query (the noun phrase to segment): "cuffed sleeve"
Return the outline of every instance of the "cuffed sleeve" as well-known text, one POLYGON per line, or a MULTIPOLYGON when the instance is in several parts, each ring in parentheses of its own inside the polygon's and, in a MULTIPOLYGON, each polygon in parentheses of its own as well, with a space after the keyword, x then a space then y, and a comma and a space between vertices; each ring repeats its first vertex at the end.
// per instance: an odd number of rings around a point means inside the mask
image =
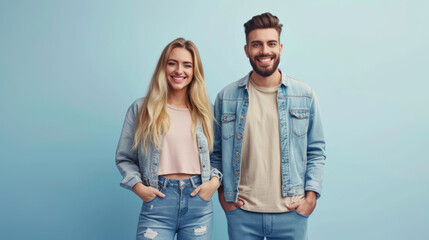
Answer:
POLYGON ((125 188, 131 190, 136 183, 142 182, 138 159, 137 150, 132 149, 133 142, 136 122, 136 118, 138 113, 138 107, 136 103, 133 103, 129 108, 126 115, 123 126, 122 131, 116 152, 116 165, 124 179, 120 182, 120 186, 125 188))
POLYGON ((210 175, 210 180, 213 177, 217 177, 217 179, 218 177, 220 184, 223 178, 223 176, 221 172, 216 168, 212 167, 210 175))
POLYGON ((313 90, 313 96, 310 109, 310 116, 307 139, 307 162, 305 178, 305 191, 312 191, 316 192, 318 198, 320 197, 322 188, 322 183, 324 172, 324 166, 326 157, 325 152, 325 142, 321 120, 320 116, 319 105, 318 100, 316 95, 313 90))
MULTIPOLYGON (((220 99, 219 95, 218 95, 215 101, 214 110, 215 121, 213 125, 214 131, 214 142, 213 151, 210 157, 210 161, 213 168, 216 169, 222 176, 222 142, 221 127, 220 123, 222 103, 220 99)), ((224 178, 219 178, 220 182, 220 186, 224 185, 223 184, 222 179, 224 178)))

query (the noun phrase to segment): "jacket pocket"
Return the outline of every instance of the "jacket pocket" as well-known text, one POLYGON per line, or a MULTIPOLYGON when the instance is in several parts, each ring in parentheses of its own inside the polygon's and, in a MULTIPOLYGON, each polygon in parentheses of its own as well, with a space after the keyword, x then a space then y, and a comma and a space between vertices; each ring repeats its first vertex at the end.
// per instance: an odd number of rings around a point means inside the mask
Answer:
POLYGON ((309 109, 290 109, 291 122, 292 126, 292 130, 296 136, 300 137, 306 134, 307 134, 309 117, 310 114, 309 109))
POLYGON ((236 115, 232 113, 228 114, 223 114, 221 118, 222 130, 222 135, 223 139, 227 140, 233 137, 235 133, 235 123, 236 115))

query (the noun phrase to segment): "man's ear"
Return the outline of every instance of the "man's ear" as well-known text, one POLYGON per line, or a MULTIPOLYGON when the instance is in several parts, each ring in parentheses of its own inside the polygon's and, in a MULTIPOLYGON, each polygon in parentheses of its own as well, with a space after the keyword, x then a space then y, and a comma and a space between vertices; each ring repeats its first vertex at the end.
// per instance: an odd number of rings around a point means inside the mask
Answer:
POLYGON ((249 58, 248 49, 247 43, 245 46, 244 44, 244 50, 247 57, 249 58))

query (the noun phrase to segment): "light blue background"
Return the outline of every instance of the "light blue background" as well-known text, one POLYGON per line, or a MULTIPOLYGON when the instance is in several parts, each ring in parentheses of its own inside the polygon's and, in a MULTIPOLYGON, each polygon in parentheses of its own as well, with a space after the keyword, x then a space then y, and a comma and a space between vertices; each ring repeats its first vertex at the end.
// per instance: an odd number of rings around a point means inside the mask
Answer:
MULTIPOLYGON (((245 75, 251 68, 243 51, 244 39, 243 23, 254 15, 269 11, 278 16, 285 27, 281 37, 284 46, 281 68, 290 75, 310 84, 319 95, 326 134, 328 154, 323 194, 309 222, 309 239, 429 239, 427 231, 429 192, 428 136, 429 132, 428 89, 428 7, 427 1, 208 1, 28 1, 0 1, 0 4, 0 218, 0 239, 134 239, 141 201, 133 193, 119 187, 120 175, 114 164, 114 155, 126 110, 133 100, 144 95, 162 49, 168 42, 180 36, 193 40, 200 49, 211 101, 223 86, 245 75)), ((213 239, 227 240, 225 215, 215 200, 215 229, 213 239)))

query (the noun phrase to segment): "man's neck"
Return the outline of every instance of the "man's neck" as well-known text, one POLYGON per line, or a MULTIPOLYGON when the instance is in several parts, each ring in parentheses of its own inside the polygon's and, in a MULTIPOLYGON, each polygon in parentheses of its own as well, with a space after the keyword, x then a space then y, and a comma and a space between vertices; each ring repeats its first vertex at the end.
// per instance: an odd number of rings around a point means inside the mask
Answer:
POLYGON ((252 71, 251 78, 254 84, 255 84, 260 87, 267 88, 271 88, 279 86, 281 82, 282 77, 280 71, 277 69, 272 75, 265 77, 258 74, 254 71, 252 71))

